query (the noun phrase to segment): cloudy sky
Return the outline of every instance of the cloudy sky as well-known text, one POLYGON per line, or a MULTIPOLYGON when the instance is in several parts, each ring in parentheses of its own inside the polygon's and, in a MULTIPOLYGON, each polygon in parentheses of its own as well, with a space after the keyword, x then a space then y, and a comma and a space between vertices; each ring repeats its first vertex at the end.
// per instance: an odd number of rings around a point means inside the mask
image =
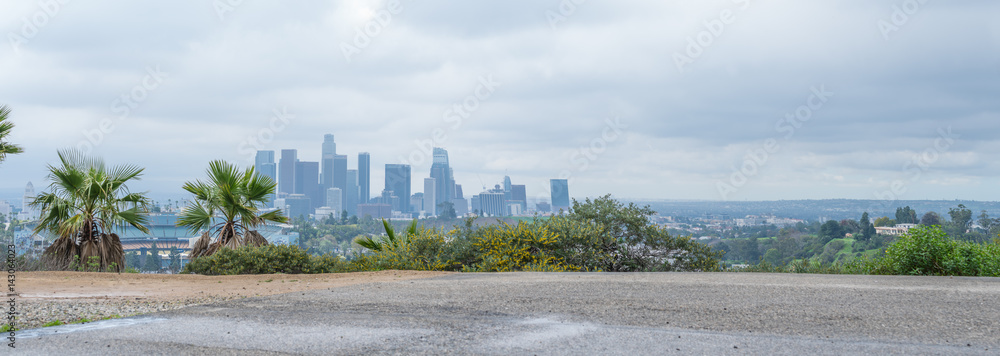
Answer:
POLYGON ((285 2, 252 0, 143 2, 53 1, 4 1, 0 6, 0 103, 11 107, 15 130, 9 139, 26 150, 0 164, 0 198, 17 198, 27 180, 44 187, 47 164, 55 162, 57 149, 77 147, 103 157, 110 163, 134 163, 148 168, 142 181, 132 186, 161 199, 180 196, 182 182, 202 177, 208 161, 219 158, 248 165, 253 149, 297 148, 300 159, 318 161, 323 133, 332 133, 352 169, 361 150, 373 154, 372 192, 382 190, 384 163, 412 163, 414 192, 420 191, 431 164, 422 147, 447 147, 458 182, 469 195, 510 175, 516 184, 526 184, 530 196, 546 196, 549 178, 568 177, 573 198, 610 194, 624 198, 757 200, 843 198, 1000 200, 1000 21, 997 1, 803 1, 787 0, 661 1, 599 0, 411 1, 358 0, 285 2))

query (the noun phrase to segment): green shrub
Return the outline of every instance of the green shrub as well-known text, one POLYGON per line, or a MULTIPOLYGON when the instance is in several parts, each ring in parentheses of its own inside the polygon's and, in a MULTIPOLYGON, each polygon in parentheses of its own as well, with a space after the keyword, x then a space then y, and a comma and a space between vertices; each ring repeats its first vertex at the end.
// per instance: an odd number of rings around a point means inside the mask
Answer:
POLYGON ((185 266, 184 273, 190 272, 209 275, 267 274, 278 273, 292 274, 313 273, 328 273, 350 271, 354 270, 349 263, 340 258, 327 255, 321 256, 312 256, 297 246, 277 245, 268 245, 259 247, 246 246, 235 249, 224 248, 212 255, 195 259, 185 266))

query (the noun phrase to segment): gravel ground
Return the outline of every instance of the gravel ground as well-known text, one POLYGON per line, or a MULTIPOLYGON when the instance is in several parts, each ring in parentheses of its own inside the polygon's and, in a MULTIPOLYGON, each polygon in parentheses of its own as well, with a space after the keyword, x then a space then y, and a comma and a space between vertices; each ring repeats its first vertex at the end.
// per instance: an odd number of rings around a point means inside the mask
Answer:
POLYGON ((1000 278, 809 275, 749 273, 463 273, 423 279, 358 284, 351 286, 238 299, 104 322, 29 330, 19 335, 18 348, 25 354, 188 354, 217 355, 358 354, 558 355, 605 354, 817 355, 874 354, 996 355, 1000 345, 1000 278))
POLYGON ((60 300, 40 300, 26 299, 18 302, 19 323, 17 327, 22 330, 42 327, 44 324, 58 320, 64 323, 74 323, 84 319, 92 321, 108 318, 124 317, 171 310, 215 302, 231 300, 239 298, 231 296, 221 296, 217 297, 206 297, 156 300, 142 299, 123 299, 119 298, 111 299, 83 300, 78 299, 60 300))
POLYGON ((57 320, 66 323, 78 322, 82 319, 97 320, 112 317, 124 317, 173 310, 192 306, 244 298, 346 286, 363 283, 399 281, 445 275, 439 272, 393 271, 303 275, 272 274, 268 275, 213 276, 150 274, 59 272, 20 272, 16 274, 16 308, 18 315, 17 329, 22 330, 32 329, 57 320))

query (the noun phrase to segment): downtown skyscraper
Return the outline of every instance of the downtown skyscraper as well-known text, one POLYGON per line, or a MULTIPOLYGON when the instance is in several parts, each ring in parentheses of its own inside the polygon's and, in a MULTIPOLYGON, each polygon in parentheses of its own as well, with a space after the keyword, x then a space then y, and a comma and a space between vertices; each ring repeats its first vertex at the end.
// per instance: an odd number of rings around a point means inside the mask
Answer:
POLYGON ((324 190, 334 187, 333 181, 334 177, 334 157, 336 154, 336 144, 334 141, 334 135, 330 134, 325 134, 321 149, 321 185, 324 190))
MULTIPOLYGON (((270 178, 273 183, 277 184, 277 166, 275 162, 275 151, 257 151, 255 159, 255 165, 254 165, 256 174, 270 178)), ((269 194, 268 205, 270 205, 274 202, 275 194, 269 194)), ((277 187, 274 191, 278 191, 277 187)))
POLYGON ((295 193, 295 174, 297 158, 297 150, 293 149, 283 149, 281 152, 281 156, 278 165, 278 193, 291 194, 295 193))
POLYGON ((385 192, 392 192, 392 196, 398 197, 394 202, 393 210, 404 212, 410 212, 411 184, 411 166, 406 164, 385 164, 385 192))
POLYGON ((359 204, 367 204, 371 198, 371 191, 370 187, 371 181, 371 155, 367 152, 361 152, 358 156, 358 174, 359 196, 359 204))
POLYGON ((448 152, 442 148, 435 147, 433 150, 433 161, 429 177, 435 179, 435 183, 434 196, 433 200, 436 208, 445 202, 450 202, 455 192, 455 184, 451 167, 449 163, 448 152))

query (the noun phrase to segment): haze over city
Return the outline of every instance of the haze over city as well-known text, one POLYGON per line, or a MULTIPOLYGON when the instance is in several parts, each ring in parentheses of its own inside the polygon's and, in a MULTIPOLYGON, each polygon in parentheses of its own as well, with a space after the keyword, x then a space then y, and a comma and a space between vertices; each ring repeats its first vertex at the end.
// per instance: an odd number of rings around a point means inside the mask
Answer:
POLYGON ((526 187, 528 197, 545 195, 551 178, 569 178, 572 198, 609 194, 639 199, 761 200, 843 198, 869 199, 941 199, 1000 200, 1000 157, 998 84, 1000 77, 1000 24, 991 18, 1000 11, 1000 4, 986 1, 924 2, 902 9, 894 2, 699 1, 695 2, 602 1, 403 2, 358 0, 332 3, 314 1, 293 3, 176 1, 167 3, 73 2, 52 6, 34 2, 6 2, 0 6, 0 29, 8 40, 0 49, 0 101, 14 109, 9 119, 18 126, 8 138, 25 149, 3 162, 0 199, 19 199, 27 181, 45 187, 46 164, 56 163, 58 148, 84 148, 112 163, 132 163, 146 168, 145 177, 131 186, 159 199, 185 196, 180 187, 186 181, 203 177, 207 162, 218 158, 250 167, 256 150, 297 149, 301 161, 319 161, 323 134, 335 134, 338 153, 348 155, 352 169, 358 152, 371 152, 372 196, 382 189, 384 164, 412 164, 412 192, 420 192, 431 167, 431 147, 447 148, 456 181, 471 195, 501 182, 505 174, 526 187))

